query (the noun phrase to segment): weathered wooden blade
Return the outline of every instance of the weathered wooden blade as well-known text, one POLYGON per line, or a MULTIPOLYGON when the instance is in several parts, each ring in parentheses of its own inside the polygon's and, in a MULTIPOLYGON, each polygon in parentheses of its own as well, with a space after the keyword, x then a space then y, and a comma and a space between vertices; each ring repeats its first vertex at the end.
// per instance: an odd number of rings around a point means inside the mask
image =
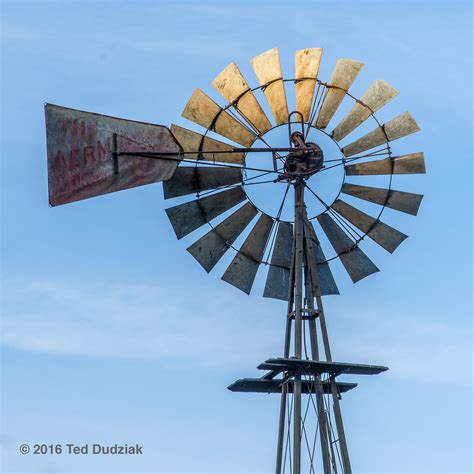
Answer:
POLYGON ((357 140, 342 148, 344 155, 348 157, 386 143, 387 141, 393 141, 421 130, 418 125, 410 113, 405 112, 383 125, 383 130, 380 126, 357 140))
MULTIPOLYGON (((296 83, 295 87, 296 91, 296 110, 302 114, 305 122, 309 121, 310 112, 318 73, 322 54, 322 48, 310 48, 301 50, 295 52, 295 75, 296 83), (301 80, 304 78, 314 78, 314 80, 310 79, 301 80)), ((297 116, 297 120, 299 120, 300 116, 297 116)))
POLYGON ((340 259, 351 279, 355 283, 379 270, 375 265, 365 254, 350 238, 332 218, 327 213, 323 213, 317 218, 327 237, 340 259))
POLYGON ((243 164, 244 160, 244 154, 239 152, 233 152, 234 147, 226 143, 219 141, 182 127, 172 124, 170 129, 173 134, 181 146, 184 152, 190 152, 184 154, 184 158, 196 160, 200 159, 215 162, 228 163, 243 164), (199 154, 201 142, 202 144, 201 157, 199 154), (210 153, 211 151, 215 152, 217 151, 222 153, 210 153))
POLYGON ((390 190, 382 188, 377 188, 346 183, 341 187, 341 192, 371 202, 386 206, 393 209, 416 216, 423 197, 422 195, 394 190, 390 190))
POLYGON ((235 104, 235 108, 240 112, 247 122, 255 128, 262 134, 271 128, 271 124, 263 110, 239 69, 235 63, 231 63, 216 77, 212 83, 213 87, 231 104, 238 99, 238 103, 235 104))
POLYGON ((333 203, 331 207, 349 222, 366 234, 373 240, 390 253, 393 253, 396 249, 408 236, 359 210, 343 201, 339 199, 333 203))
POLYGON ((383 80, 376 80, 372 84, 361 98, 335 128, 331 135, 337 142, 350 133, 367 119, 369 118, 372 112, 376 112, 398 94, 397 90, 383 80))
POLYGON ((241 169, 236 167, 232 168, 221 168, 189 166, 188 167, 180 166, 175 172, 171 178, 163 183, 164 198, 167 199, 199 192, 206 190, 213 189, 238 183, 242 181, 242 174, 241 169))
POLYGON ((49 201, 52 206, 68 203, 122 190, 165 180, 171 177, 179 163, 181 148, 167 127, 117 118, 54 105, 46 103, 45 108, 47 148, 49 201), (149 159, 141 157, 118 156, 118 173, 115 172, 111 151, 115 134, 118 152, 150 152, 177 153, 175 159, 149 159))
POLYGON ((166 212, 178 239, 180 239, 246 199, 246 195, 242 187, 238 187, 185 203, 166 209, 166 212))
POLYGON ((313 226, 311 222, 307 221, 305 227, 305 235, 306 239, 310 240, 311 247, 315 253, 316 261, 316 267, 320 292, 321 296, 330 295, 338 295, 339 291, 326 258, 323 251, 313 226))
POLYGON ((316 120, 316 127, 324 129, 326 128, 345 96, 346 91, 348 91, 364 64, 354 60, 348 59, 340 59, 337 61, 328 86, 329 86, 316 120))
POLYGON ((292 252, 293 232, 293 225, 288 222, 279 222, 276 237, 272 254, 270 267, 267 277, 263 296, 287 301, 289 293, 289 281, 292 252))
POLYGON ((252 203, 248 202, 193 244, 187 249, 208 273, 209 273, 258 212, 252 203))
POLYGON ((425 174, 425 169, 424 154, 421 152, 410 154, 368 162, 364 162, 345 166, 346 175, 350 175, 354 176, 359 175, 376 175, 399 174, 425 174))
POLYGON ((250 293, 259 265, 263 257, 265 247, 273 225, 273 219, 268 215, 262 214, 237 254, 234 258, 222 277, 223 280, 248 294, 250 293))
POLYGON ((201 90, 198 87, 194 92, 188 102, 182 114, 182 116, 206 128, 212 127, 215 132, 245 147, 250 147, 256 138, 255 134, 245 127, 224 110, 201 90))
POLYGON ((288 111, 287 102, 280 61, 278 49, 274 48, 265 52, 250 61, 261 86, 268 84, 265 88, 264 92, 277 125, 288 122, 288 111))

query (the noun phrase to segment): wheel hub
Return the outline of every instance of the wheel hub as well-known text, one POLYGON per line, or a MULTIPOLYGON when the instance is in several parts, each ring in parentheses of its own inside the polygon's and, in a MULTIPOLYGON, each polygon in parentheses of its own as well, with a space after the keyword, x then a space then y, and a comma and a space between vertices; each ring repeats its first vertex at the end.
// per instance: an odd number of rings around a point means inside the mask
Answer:
POLYGON ((315 143, 310 142, 305 143, 304 136, 301 132, 293 132, 290 137, 290 141, 294 147, 294 151, 292 151, 285 157, 284 172, 280 178, 280 180, 291 181, 297 178, 307 179, 318 171, 323 168, 324 158, 322 149, 315 143))

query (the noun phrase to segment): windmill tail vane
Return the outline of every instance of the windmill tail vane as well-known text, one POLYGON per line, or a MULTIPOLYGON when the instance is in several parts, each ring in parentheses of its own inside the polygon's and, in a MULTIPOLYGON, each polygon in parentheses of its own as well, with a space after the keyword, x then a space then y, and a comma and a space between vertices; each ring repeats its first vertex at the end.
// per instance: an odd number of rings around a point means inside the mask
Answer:
POLYGON ((324 82, 318 77, 322 48, 309 48, 295 52, 295 76, 287 80, 283 75, 278 49, 273 48, 250 61, 259 85, 251 88, 236 64, 231 62, 211 83, 226 102, 222 107, 199 88, 193 92, 181 116, 202 128, 201 133, 173 123, 170 127, 134 121, 47 104, 45 108, 47 140, 49 203, 54 206, 162 181, 164 199, 179 200, 165 211, 178 240, 204 228, 208 230, 186 249, 208 273, 227 255, 232 255, 221 279, 249 295, 260 270, 267 270, 262 296, 286 301, 285 336, 282 355, 268 359, 256 367, 263 373, 260 377, 239 379, 228 387, 233 392, 272 393, 280 395, 279 429, 276 438, 275 474, 321 472, 325 474, 352 473, 352 469, 340 405, 342 395, 358 386, 355 382, 339 380, 340 375, 374 375, 388 370, 382 366, 333 361, 322 296, 340 294, 330 267, 338 259, 354 284, 380 270, 360 246, 367 237, 391 254, 408 236, 380 219, 386 208, 413 216, 417 214, 423 195, 391 189, 394 175, 425 174, 424 154, 420 152, 394 156, 392 142, 419 131, 419 126, 408 111, 382 124, 374 114, 398 95, 397 89, 382 80, 375 80, 359 99, 348 92, 364 66, 358 60, 338 59, 329 81, 324 82), (315 183, 335 171, 342 174, 342 183, 329 199, 315 183), (274 185, 273 212, 267 211, 249 190, 274 185), (271 131, 287 126, 287 143, 275 143, 271 131), (347 137, 358 132, 358 126, 373 123, 372 130, 354 139, 347 137), (387 187, 370 186, 372 177, 387 179, 387 187))

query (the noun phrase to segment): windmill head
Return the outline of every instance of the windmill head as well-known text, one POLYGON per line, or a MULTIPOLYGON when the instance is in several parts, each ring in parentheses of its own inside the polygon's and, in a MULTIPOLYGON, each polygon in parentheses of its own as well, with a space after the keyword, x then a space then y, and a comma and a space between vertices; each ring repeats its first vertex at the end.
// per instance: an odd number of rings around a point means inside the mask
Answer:
POLYGON ((275 47, 254 58, 251 63, 259 84, 252 89, 235 63, 229 64, 211 84, 227 102, 221 106, 199 88, 194 90, 181 115, 202 129, 202 133, 174 124, 168 127, 121 119, 47 104, 46 115, 49 189, 49 202, 54 206, 125 189, 163 181, 164 199, 180 199, 165 211, 179 240, 204 227, 208 230, 186 249, 207 272, 211 272, 229 250, 235 253, 221 279, 248 294, 251 290, 260 267, 268 269, 263 296, 287 300, 294 228, 293 223, 282 218, 280 211, 273 215, 261 209, 249 196, 246 190, 251 184, 247 172, 254 171, 271 178, 277 186, 304 183, 308 199, 314 195, 323 205, 323 211, 307 217, 315 249, 322 296, 339 293, 328 262, 338 258, 354 283, 380 270, 360 247, 366 236, 391 254, 408 236, 380 220, 382 213, 386 207, 411 215, 417 214, 423 196, 392 189, 392 175, 425 173, 424 155, 420 152, 397 156, 393 154, 392 142, 418 131, 418 125, 408 111, 385 123, 379 122, 374 114, 397 95, 398 91, 383 80, 375 80, 360 99, 348 92, 364 65, 352 59, 338 59, 328 82, 321 81, 318 77, 322 48, 309 48, 295 52, 295 73, 292 79, 284 79, 278 51, 275 47), (344 179, 333 201, 324 202, 311 187, 311 179, 336 166, 343 170, 344 179), (313 131, 325 133, 340 151, 337 159, 329 159, 322 147, 310 138, 313 131), (272 146, 266 141, 267 134, 277 127, 288 127, 289 143, 287 147, 272 146), (252 168, 248 163, 249 155, 272 152, 273 162, 252 168), (358 126, 371 119, 375 126, 371 131, 350 141, 346 137, 357 132, 358 126), (363 179, 384 175, 390 179, 386 188, 369 186, 363 179), (343 101, 352 101, 353 105, 334 127, 330 128, 343 101), (357 207, 358 200, 377 205, 381 210, 372 216, 357 207), (335 254, 331 258, 317 236, 323 234, 335 254), (294 93, 296 111, 289 113, 288 93, 294 93), (192 200, 182 201, 192 195, 192 200))

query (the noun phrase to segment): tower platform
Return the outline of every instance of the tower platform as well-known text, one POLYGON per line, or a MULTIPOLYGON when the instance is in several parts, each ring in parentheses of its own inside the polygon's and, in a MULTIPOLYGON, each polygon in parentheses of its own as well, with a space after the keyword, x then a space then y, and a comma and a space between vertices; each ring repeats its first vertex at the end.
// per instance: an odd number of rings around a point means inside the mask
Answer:
MULTIPOLYGON (((330 378, 334 378, 342 374, 361 375, 376 375, 388 370, 387 367, 381 366, 340 362, 317 361, 311 360, 292 358, 271 358, 260 364, 257 368, 268 372, 259 378, 246 378, 240 379, 228 386, 229 390, 235 392, 260 393, 281 393, 282 384, 286 384, 290 393, 292 392, 293 378, 296 376, 320 376, 327 373, 327 380, 323 380, 322 384, 323 392, 327 394, 331 393, 330 378)), ((357 383, 352 383, 336 381, 336 385, 339 393, 344 393, 357 387, 357 383)), ((313 393, 315 389, 313 380, 302 380, 302 393, 308 394, 313 393)))

